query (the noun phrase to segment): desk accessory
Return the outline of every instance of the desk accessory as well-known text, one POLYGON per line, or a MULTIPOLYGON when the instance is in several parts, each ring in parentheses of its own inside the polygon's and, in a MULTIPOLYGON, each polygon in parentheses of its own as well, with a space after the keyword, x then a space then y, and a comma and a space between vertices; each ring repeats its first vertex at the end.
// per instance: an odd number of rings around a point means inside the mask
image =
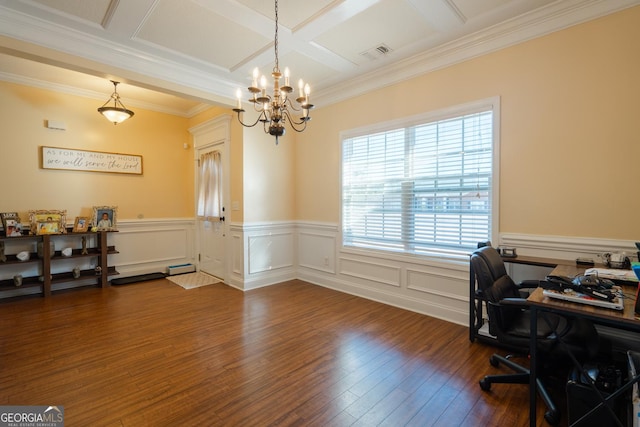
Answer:
POLYGON ((614 283, 610 280, 600 278, 594 275, 579 276, 573 279, 561 276, 550 275, 546 277, 546 281, 541 282, 541 286, 545 289, 560 293, 565 293, 570 294, 575 293, 579 295, 583 295, 604 301, 613 301, 618 295, 619 286, 614 288, 614 283))
POLYGON ((604 264, 608 267, 616 269, 628 269, 630 266, 630 258, 623 253, 605 253, 601 255, 603 260, 604 264))
MULTIPOLYGON (((635 304, 634 310, 635 314, 640 315, 640 299, 637 297, 640 297, 640 282, 637 289, 635 304)), ((640 262, 633 262, 632 264, 632 268, 639 280, 640 278, 640 262)), ((638 245, 638 243, 635 244, 638 245)))
POLYGON ((573 302, 588 305, 616 310, 620 311, 624 310, 623 299, 621 295, 617 295, 613 300, 609 301, 596 298, 589 295, 572 290, 564 291, 559 291, 547 289, 543 289, 543 295, 550 298, 573 302))
POLYGON ((498 250, 501 256, 507 258, 515 258, 517 257, 516 250, 515 248, 507 247, 499 247, 498 250))

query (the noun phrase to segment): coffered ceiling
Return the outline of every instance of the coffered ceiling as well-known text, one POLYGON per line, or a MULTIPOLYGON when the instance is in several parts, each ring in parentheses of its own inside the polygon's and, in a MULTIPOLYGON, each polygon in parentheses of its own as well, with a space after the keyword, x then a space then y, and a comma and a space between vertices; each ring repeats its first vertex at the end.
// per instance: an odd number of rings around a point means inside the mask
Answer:
MULTIPOLYGON (((118 89, 128 106, 138 106, 189 116, 203 104, 232 105, 236 89, 249 87, 254 66, 269 76, 274 64, 274 2, 269 0, 0 0, 0 79, 75 92, 105 100, 112 88, 106 79, 113 78, 124 82, 118 89)), ((289 67, 294 82, 301 78, 311 84, 313 101, 317 107, 406 79, 488 52, 546 34, 638 4, 639 0, 279 0, 279 68, 289 67)))

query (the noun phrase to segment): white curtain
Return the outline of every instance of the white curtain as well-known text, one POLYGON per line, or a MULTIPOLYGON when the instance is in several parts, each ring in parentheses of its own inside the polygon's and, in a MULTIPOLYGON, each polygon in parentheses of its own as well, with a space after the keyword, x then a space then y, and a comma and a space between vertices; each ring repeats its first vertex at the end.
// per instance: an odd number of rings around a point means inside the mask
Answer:
POLYGON ((222 178, 221 155, 219 151, 213 151, 202 154, 200 158, 199 177, 199 189, 197 213, 198 217, 208 221, 218 221, 222 215, 222 178))

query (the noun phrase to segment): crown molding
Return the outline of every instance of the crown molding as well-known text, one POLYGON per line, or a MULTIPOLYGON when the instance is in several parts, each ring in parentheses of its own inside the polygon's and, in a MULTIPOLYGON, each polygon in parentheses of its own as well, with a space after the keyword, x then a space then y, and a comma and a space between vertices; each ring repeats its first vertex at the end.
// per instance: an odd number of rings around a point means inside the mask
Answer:
MULTIPOLYGON (((29 16, 0 5, 0 35, 36 46, 38 51, 36 55, 53 62, 61 63, 60 54, 66 54, 65 59, 70 67, 86 68, 86 60, 105 66, 102 72, 125 73, 124 77, 129 81, 150 89, 167 89, 223 106, 233 106, 235 101, 233 96, 237 83, 227 77, 228 72, 186 56, 163 50, 156 46, 132 40, 119 43, 107 42, 99 37, 97 29, 90 30, 86 35, 64 26, 29 16), (146 51, 140 49, 144 44, 146 51)), ((591 20, 640 4, 639 0, 559 0, 549 5, 494 26, 474 33, 357 77, 338 82, 323 89, 318 89, 314 96, 315 104, 319 108, 395 84, 483 55, 539 37, 591 20)))
MULTIPOLYGON (((0 81, 4 81, 8 82, 41 89, 92 99, 96 99, 102 103, 108 98, 109 93, 105 92, 99 92, 78 88, 78 87, 54 83, 42 80, 0 71, 0 81)), ((171 108, 161 105, 137 100, 134 98, 127 98, 126 103, 128 107, 133 107, 181 117, 190 118, 209 108, 211 105, 200 104, 185 112, 184 110, 171 108)))
POLYGON ((194 60, 186 55, 177 55, 138 41, 133 41, 129 44, 108 42, 93 33, 82 33, 67 27, 20 13, 0 5, 0 35, 37 46, 39 56, 54 62, 59 62, 59 53, 67 54, 66 61, 71 61, 78 57, 77 63, 69 62, 70 67, 83 67, 87 60, 116 69, 137 73, 138 79, 134 77, 128 80, 143 83, 143 87, 158 86, 156 82, 151 83, 143 81, 144 76, 175 84, 187 89, 194 89, 187 94, 221 105, 233 105, 233 94, 237 84, 224 76, 222 71, 203 62, 194 60), (144 45, 149 51, 140 50, 134 45, 144 45))
POLYGON ((431 49, 350 80, 338 83, 324 90, 318 90, 314 96, 316 106, 325 106, 389 86, 490 53, 540 37, 595 19, 638 5, 640 0, 593 0, 586 3, 579 0, 561 0, 539 9, 431 49))

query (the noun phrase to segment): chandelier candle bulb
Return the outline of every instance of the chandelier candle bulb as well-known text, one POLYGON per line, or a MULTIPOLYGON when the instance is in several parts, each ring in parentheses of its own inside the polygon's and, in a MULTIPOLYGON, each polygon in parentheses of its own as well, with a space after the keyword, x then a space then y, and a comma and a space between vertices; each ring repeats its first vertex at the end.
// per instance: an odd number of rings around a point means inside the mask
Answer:
POLYGON ((266 77, 263 75, 260 80, 260 85, 262 92, 262 96, 265 97, 266 97, 266 88, 267 84, 266 81, 266 77))
POLYGON ((285 77, 285 86, 289 86, 289 84, 290 72, 288 67, 285 67, 284 75, 285 77))
POLYGON ((302 79, 300 79, 298 83, 299 91, 299 97, 301 97, 301 99, 304 95, 304 83, 302 79))
POLYGON ((257 67, 253 70, 253 74, 252 87, 257 87, 257 83, 259 75, 259 70, 257 67))
POLYGON ((237 99, 237 109, 240 110, 242 109, 242 102, 241 104, 242 93, 240 89, 237 89, 236 93, 237 99))

